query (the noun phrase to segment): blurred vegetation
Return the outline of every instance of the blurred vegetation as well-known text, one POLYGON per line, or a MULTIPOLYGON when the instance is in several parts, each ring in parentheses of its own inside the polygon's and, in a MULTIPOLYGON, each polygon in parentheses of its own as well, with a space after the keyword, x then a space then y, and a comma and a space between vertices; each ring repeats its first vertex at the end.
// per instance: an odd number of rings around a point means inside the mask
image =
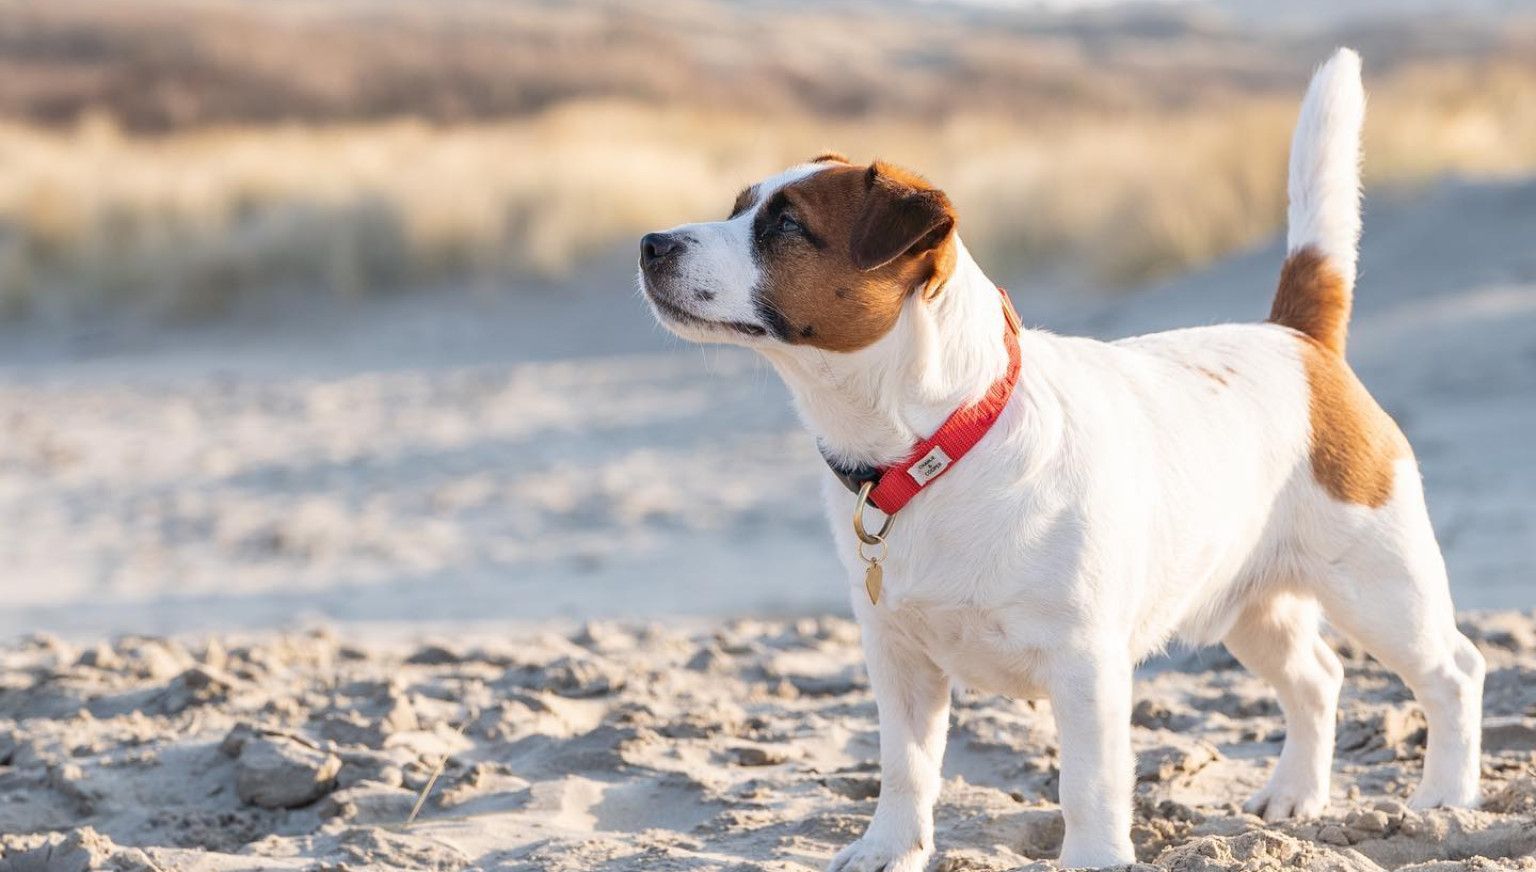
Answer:
POLYGON ((910 164, 946 188, 959 204, 967 243, 1001 277, 1032 269, 1077 271, 1096 283, 1129 284, 1199 264, 1274 233, 1283 217, 1284 158, 1296 105, 1311 66, 1341 41, 1363 50, 1371 92, 1366 171, 1370 185, 1413 185, 1444 173, 1513 174, 1536 168, 1536 27, 1518 22, 1397 22, 1342 32, 1259 32, 1200 7, 1062 16, 925 4, 830 4, 671 0, 654 4, 348 0, 87 2, 0 5, 0 314, 63 320, 130 309, 179 318, 220 313, 257 294, 330 292, 356 296, 452 282, 498 283, 557 273, 650 229, 724 213, 740 185, 826 148, 910 164))

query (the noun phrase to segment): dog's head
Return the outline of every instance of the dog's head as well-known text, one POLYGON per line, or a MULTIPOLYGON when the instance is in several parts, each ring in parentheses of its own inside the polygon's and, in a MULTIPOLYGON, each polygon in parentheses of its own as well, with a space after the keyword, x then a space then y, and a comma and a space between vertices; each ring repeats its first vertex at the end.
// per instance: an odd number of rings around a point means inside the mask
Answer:
POLYGON ((683 225, 661 233, 648 234, 641 240, 640 283, 659 320, 675 333, 689 340, 754 345, 805 346, 848 353, 872 345, 892 328, 909 296, 932 297, 948 278, 955 261, 955 214, 945 194, 914 174, 888 164, 852 165, 839 155, 828 154, 746 188, 737 195, 727 220, 683 225))

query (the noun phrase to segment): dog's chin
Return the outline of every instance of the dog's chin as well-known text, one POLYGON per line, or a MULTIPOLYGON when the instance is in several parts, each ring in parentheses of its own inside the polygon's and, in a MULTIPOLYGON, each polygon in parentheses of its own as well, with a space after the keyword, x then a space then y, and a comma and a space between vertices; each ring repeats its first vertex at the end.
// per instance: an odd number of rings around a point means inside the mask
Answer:
POLYGON ((641 288, 658 321, 671 332, 686 340, 703 343, 720 343, 748 345, 767 337, 767 330, 759 325, 734 321, 719 321, 706 318, 695 313, 670 300, 664 291, 657 291, 642 273, 640 281, 641 288))

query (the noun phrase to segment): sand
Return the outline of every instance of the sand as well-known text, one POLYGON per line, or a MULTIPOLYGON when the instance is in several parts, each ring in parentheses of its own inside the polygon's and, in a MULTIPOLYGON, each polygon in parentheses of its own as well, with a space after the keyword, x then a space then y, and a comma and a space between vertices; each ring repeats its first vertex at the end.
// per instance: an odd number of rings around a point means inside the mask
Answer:
MULTIPOLYGON (((681 870, 815 870, 863 830, 879 790, 876 719, 852 622, 831 617, 787 622, 736 621, 690 631, 657 624, 592 623, 564 634, 548 631, 503 637, 357 641, 327 630, 186 642, 141 636, 82 646, 41 635, 0 648, 0 870, 336 869, 681 870), (415 821, 410 812, 440 765, 415 821)), ((1139 760, 1134 841, 1144 868, 1179 870, 1536 870, 1536 614, 1469 614, 1462 623, 1491 661, 1485 703, 1484 810, 1408 811, 1403 802, 1423 761, 1424 719, 1397 678, 1342 643, 1349 674, 1340 716, 1333 802, 1324 818, 1268 825, 1238 809, 1275 760, 1283 730, 1273 694, 1218 649, 1176 654, 1145 667, 1137 686, 1133 736, 1139 760)), ((935 871, 1049 870, 1063 836, 1050 705, 958 691, 938 811, 935 871)))

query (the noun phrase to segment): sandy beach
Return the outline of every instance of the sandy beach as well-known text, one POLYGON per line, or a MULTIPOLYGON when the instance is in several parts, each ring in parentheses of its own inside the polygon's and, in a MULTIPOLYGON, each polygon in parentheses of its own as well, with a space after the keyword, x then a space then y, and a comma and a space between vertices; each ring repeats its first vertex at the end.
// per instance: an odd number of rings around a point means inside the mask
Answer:
MULTIPOLYGON (((1027 329, 1102 340, 1269 317, 1286 252, 1287 151, 1308 74, 1342 45, 1364 58, 1363 234, 1347 344, 1348 363, 1410 441, 1461 626, 1487 658, 1480 808, 1410 809, 1426 752, 1426 717, 1401 680, 1329 629, 1346 669, 1329 806, 1320 817, 1268 823, 1241 810, 1278 761, 1286 730, 1274 692, 1221 647, 1160 649, 1137 670, 1133 715, 1135 872, 1536 872, 1536 0, 924 0, 917 2, 514 0, 55 0, 0 5, 0 780, 0 872, 388 872, 817 872, 866 830, 882 787, 877 711, 848 597, 855 595, 822 512, 828 469, 773 367, 746 347, 690 345, 658 324, 636 281, 647 233, 753 208, 751 259, 699 257, 729 288, 690 287, 707 317, 771 319, 836 383, 836 349, 861 346, 887 305, 825 299, 913 274, 893 260, 857 280, 815 268, 844 248, 862 270, 878 237, 918 258, 953 225, 989 279, 1006 289, 1027 329), (917 170, 946 194, 901 195, 872 175, 849 235, 854 194, 732 197, 742 187, 827 150, 917 170), (751 273, 752 301, 726 305, 751 273)), ((1064 849, 1053 705, 955 688, 930 872, 1051 872, 1064 849)), ((1338 496, 1368 454, 1376 473, 1400 448, 1307 353, 1315 473, 1338 496)), ((1349 179, 1338 131, 1298 153, 1298 221, 1342 271, 1349 179), (1323 190, 1338 217, 1301 220, 1323 190)), ((1062 381, 1023 371, 1011 411, 1083 404, 1127 450, 1138 452, 1138 402, 1114 400, 1087 365, 1062 381)), ((1245 549, 1178 500, 1151 526, 1206 530, 1191 559, 1221 570, 1245 549)), ((1134 486, 1160 457, 1099 452, 1067 431, 1061 455, 1134 486)), ((1145 558, 1138 533, 1058 513, 1049 533, 1145 558)), ((1248 426, 1217 433, 1264 462, 1300 456, 1248 426)), ((1355 111, 1347 88, 1300 130, 1332 128, 1355 111)), ((1362 501, 1395 512, 1378 473, 1362 501)), ((1158 404, 1199 425, 1207 409, 1158 404)), ((910 539, 965 551, 950 534, 910 539)), ((1151 370, 1134 390, 1165 390, 1151 370)), ((1278 557, 1261 548, 1242 573, 1278 557)))
MULTIPOLYGON (((810 872, 863 830, 879 790, 875 707, 861 667, 857 626, 840 618, 736 622, 692 633, 656 624, 592 623, 568 633, 542 632, 513 637, 360 643, 327 631, 183 642, 147 636, 79 646, 41 635, 0 648, 0 834, 0 849, 2 870, 306 869, 707 870, 810 872)), ((1133 737, 1138 756, 1135 843, 1144 868, 1176 870, 1536 870, 1536 615, 1507 612, 1466 616, 1463 625, 1490 660, 1485 709, 1484 810, 1409 811, 1403 803, 1422 763, 1425 722, 1398 679, 1343 645, 1349 674, 1341 710, 1332 803, 1325 818, 1268 825, 1238 809, 1275 760, 1283 730, 1273 694, 1224 655, 1210 651, 1169 656, 1147 668, 1137 686, 1133 737)), ((938 820, 935 871, 1050 870, 1062 836, 1050 705, 961 692, 957 695, 938 820)))

